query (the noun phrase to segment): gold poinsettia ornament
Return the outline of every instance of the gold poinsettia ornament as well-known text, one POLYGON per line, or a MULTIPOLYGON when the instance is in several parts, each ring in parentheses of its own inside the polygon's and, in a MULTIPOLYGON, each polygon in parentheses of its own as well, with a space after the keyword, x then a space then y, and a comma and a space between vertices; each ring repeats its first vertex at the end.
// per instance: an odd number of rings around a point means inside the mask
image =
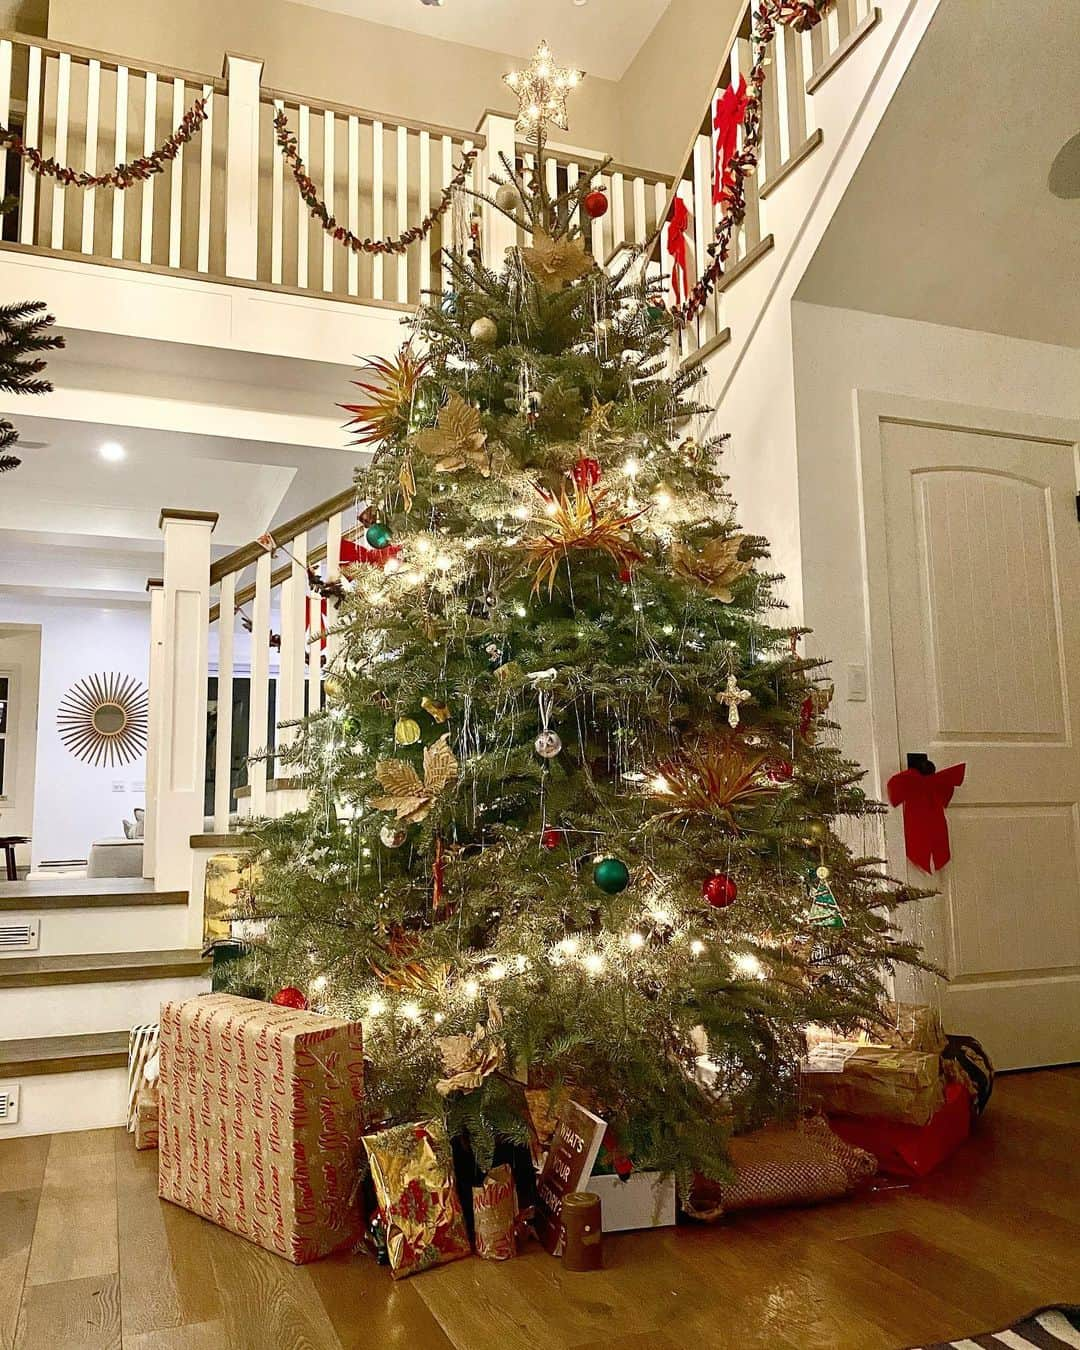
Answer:
POLYGON ((648 793, 663 808, 655 818, 669 820, 701 815, 717 816, 730 826, 737 827, 736 814, 763 803, 777 794, 778 786, 763 775, 770 752, 753 750, 735 736, 716 736, 660 763, 649 783, 648 793))
POLYGON ((416 355, 409 343, 405 343, 393 358, 372 357, 368 360, 363 369, 372 378, 353 381, 354 385, 368 396, 367 401, 353 405, 341 404, 342 410, 354 414, 345 427, 355 433, 354 445, 379 445, 406 434, 420 381, 428 365, 428 357, 416 355))
POLYGON ((480 412, 457 393, 453 391, 439 413, 436 426, 418 431, 413 437, 413 444, 419 452, 434 460, 437 472, 455 472, 467 467, 475 468, 486 478, 490 473, 490 456, 486 448, 487 433, 481 428, 480 412))
POLYGON ((430 812, 437 797, 458 778, 459 764, 449 746, 449 735, 445 734, 432 745, 425 748, 423 756, 424 775, 422 779, 413 765, 401 759, 381 760, 376 764, 375 775, 385 795, 371 799, 371 805, 378 810, 393 812, 398 820, 410 823, 422 822, 430 812))
POLYGON ((680 541, 674 541, 671 546, 671 556, 673 569, 677 575, 700 586, 712 597, 723 603, 732 603, 733 597, 732 586, 752 570, 753 563, 740 560, 739 553, 745 536, 737 534, 726 537, 716 537, 708 540, 697 553, 680 541))
POLYGON ((630 526, 644 511, 628 514, 605 504, 611 489, 601 489, 590 492, 582 483, 575 483, 572 495, 563 487, 557 500, 540 487, 538 493, 553 511, 542 533, 524 541, 521 546, 528 552, 535 569, 532 593, 537 595, 545 583, 550 598, 560 564, 573 551, 599 551, 608 554, 620 569, 628 569, 645 556, 637 547, 630 532, 630 526))
POLYGON ((436 1090, 444 1097, 456 1092, 469 1092, 479 1088, 486 1079, 503 1065, 505 1058, 505 1043, 499 1035, 503 1025, 502 1011, 494 1001, 489 1001, 489 1015, 486 1027, 477 1023, 472 1035, 455 1035, 439 1038, 437 1042, 442 1057, 445 1077, 436 1083, 436 1090))
POLYGON ((561 289, 565 283, 577 280, 589 273, 595 264, 586 252, 583 237, 579 236, 571 239, 564 237, 556 239, 542 230, 535 230, 533 237, 533 246, 523 246, 520 251, 526 267, 543 289, 552 291, 561 289))

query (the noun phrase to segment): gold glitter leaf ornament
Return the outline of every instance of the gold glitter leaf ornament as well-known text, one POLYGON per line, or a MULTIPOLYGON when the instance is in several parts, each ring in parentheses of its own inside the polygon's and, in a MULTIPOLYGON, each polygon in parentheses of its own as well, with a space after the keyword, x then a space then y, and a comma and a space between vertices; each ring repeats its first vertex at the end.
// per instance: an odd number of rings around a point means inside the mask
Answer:
POLYGON ((732 585, 752 570, 752 563, 739 560, 738 553, 745 537, 740 534, 723 538, 719 537, 708 540, 697 553, 681 542, 673 542, 671 549, 672 566, 677 575, 700 586, 713 598, 727 604, 733 601, 732 585))
POLYGON ((594 265, 590 256, 586 253, 583 238, 579 236, 573 239, 562 238, 556 239, 541 230, 535 230, 532 247, 523 246, 520 251, 526 267, 544 290, 553 291, 561 289, 565 283, 577 280, 589 273, 594 265))
POLYGON ((432 745, 425 748, 423 758, 424 776, 422 780, 413 765, 398 759, 378 761, 374 774, 386 795, 371 799, 371 805, 378 810, 394 812, 397 819, 411 824, 423 821, 430 812, 436 798, 458 777, 459 765, 448 744, 449 736, 444 735, 432 745))
POLYGON ((419 452, 434 460, 437 472, 455 472, 468 467, 476 469, 486 478, 490 473, 490 456, 486 448, 487 433, 481 429, 480 412, 454 391, 439 413, 436 426, 418 431, 413 438, 413 444, 419 452))

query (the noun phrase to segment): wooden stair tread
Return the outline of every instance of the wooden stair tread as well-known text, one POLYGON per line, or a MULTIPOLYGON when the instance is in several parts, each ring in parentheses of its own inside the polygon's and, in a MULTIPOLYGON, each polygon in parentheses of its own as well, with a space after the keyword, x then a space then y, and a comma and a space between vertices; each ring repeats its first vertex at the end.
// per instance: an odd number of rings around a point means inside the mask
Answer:
POLYGON ((0 989, 8 988, 126 981, 198 976, 210 971, 211 963, 199 950, 167 950, 159 951, 5 958, 0 959, 0 989))
POLYGON ((129 1032, 117 1031, 0 1041, 0 1077, 21 1077, 55 1073, 125 1067, 127 1063, 129 1032))
POLYGON ((183 891, 157 891, 151 878, 65 878, 59 876, 54 879, 0 883, 0 912, 59 909, 186 905, 189 896, 183 891))

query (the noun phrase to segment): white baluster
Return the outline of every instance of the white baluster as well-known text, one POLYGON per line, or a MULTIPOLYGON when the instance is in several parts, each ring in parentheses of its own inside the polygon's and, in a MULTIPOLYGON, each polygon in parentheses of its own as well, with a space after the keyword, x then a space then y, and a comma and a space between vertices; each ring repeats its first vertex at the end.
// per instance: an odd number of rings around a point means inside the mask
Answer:
MULTIPOLYGON (((443 251, 441 288, 444 294, 449 293, 453 287, 448 263, 445 255, 449 250, 452 241, 450 221, 452 213, 448 212, 441 219, 441 238, 443 251)), ((451 136, 443 136, 441 143, 441 186, 444 191, 453 177, 453 144, 451 136)))
MULTIPOLYGON (((580 168, 578 162, 570 162, 567 166, 567 190, 572 191, 576 189, 580 181, 580 168)), ((579 208, 577 212, 578 220, 580 226, 581 213, 579 208)))
POLYGON ((768 106, 770 114, 775 106, 776 129, 773 141, 777 147, 777 160, 758 167, 759 180, 764 183, 787 161, 793 149, 798 148, 798 143, 792 144, 792 118, 789 106, 789 79, 787 67, 789 29, 784 26, 779 26, 771 48, 773 68, 768 77, 775 91, 775 97, 768 106))
MULTIPOLYGON (((593 257, 599 265, 603 264, 605 255, 603 217, 591 220, 591 244, 593 257)), ((610 183, 605 183, 603 176, 595 176, 592 181, 593 188, 607 187, 610 199, 610 183)))
MULTIPOLYGON (((309 277, 309 208, 298 193, 297 200, 297 285, 300 289, 307 289, 309 277)), ((310 138, 310 109, 306 104, 300 104, 298 108, 298 147, 299 155, 307 168, 309 164, 310 138)))
MULTIPOLYGON (((279 655, 278 692, 276 719, 279 724, 300 719, 304 711, 304 687, 308 592, 307 571, 307 532, 295 537, 288 547, 292 555, 290 573, 281 586, 281 643, 279 655)), ((286 776, 281 760, 281 751, 296 739, 296 728, 281 728, 277 737, 278 776, 286 776)), ((311 628, 317 631, 318 619, 317 601, 312 601, 311 628)), ((318 645, 312 649, 314 659, 318 658, 318 645)))
POLYGON ((841 39, 839 9, 837 3, 828 7, 824 22, 816 26, 819 30, 823 30, 826 56, 836 51, 840 44, 841 39))
MULTIPOLYGON (((400 234, 408 228, 408 127, 398 125, 397 131, 397 228, 400 234)), ((409 298, 408 289, 408 251, 404 250, 397 257, 397 298, 399 302, 407 302, 409 298)))
MULTIPOLYGON (((40 48, 32 45, 28 49, 28 69, 26 107, 24 122, 24 143, 31 146, 38 146, 40 131, 40 112, 42 53, 40 48)), ((22 176, 20 212, 20 243, 31 244, 36 243, 36 176, 31 170, 28 163, 24 161, 22 176)))
MULTIPOLYGON (((264 551, 255 564, 255 592, 252 603, 252 616, 248 740, 248 754, 252 756, 268 748, 268 738, 271 614, 271 586, 272 564, 270 551, 264 551)), ((266 816, 267 806, 268 760, 261 758, 248 764, 248 782, 250 786, 250 809, 253 816, 266 816)))
MULTIPOLYGON (((153 223, 155 176, 151 175, 141 184, 142 200, 140 243, 140 260, 143 264, 152 262, 153 223)), ((156 146, 157 100, 157 75, 153 72, 146 72, 144 88, 145 95, 143 152, 148 155, 156 146)))
MULTIPOLYGON (((116 72, 114 132, 114 146, 115 164, 127 163, 127 125, 129 72, 126 66, 119 65, 116 72)), ((110 194, 112 221, 111 255, 113 259, 122 259, 124 254, 126 192, 113 190, 110 194)))
MULTIPOLYGON (((280 285, 283 278, 283 245, 284 223, 283 188, 284 156, 276 144, 276 130, 272 164, 271 187, 271 283, 280 285)), ((276 98, 273 104, 275 115, 284 111, 284 101, 276 98)))
MULTIPOLYGON (((711 223, 713 219, 712 198, 712 135, 702 133, 696 138, 693 155, 693 207, 694 263, 692 267, 691 284, 703 274, 710 261, 707 248, 712 238, 711 223)), ((709 330, 713 316, 710 310, 705 309, 702 313, 703 340, 707 340, 712 334, 709 330)))
MULTIPOLYGON (((324 110, 322 115, 323 121, 323 195, 331 215, 335 215, 336 184, 335 177, 335 119, 332 111, 324 110)), ((330 235, 323 232, 322 278, 322 289, 326 292, 334 292, 334 272, 335 250, 337 245, 330 235)))
POLYGON ((797 35, 800 52, 800 73, 802 77, 799 85, 804 111, 805 134, 809 136, 818 127, 813 99, 806 91, 806 85, 810 77, 815 71, 816 36, 820 33, 821 25, 817 24, 812 30, 797 35))
MULTIPOLYGON (((336 512, 327 520, 326 541, 327 554, 326 563, 326 579, 331 582, 341 577, 340 557, 342 534, 342 512, 336 512)), ((318 645, 312 651, 312 662, 309 675, 312 690, 310 707, 317 710, 319 703, 321 668, 318 645)), ((329 633, 325 653, 328 668, 340 650, 342 643, 342 634, 329 633)), ((336 602, 328 600, 327 628, 333 627, 336 617, 336 602)))
POLYGON ((613 250, 627 241, 625 209, 624 175, 620 172, 614 172, 611 176, 610 194, 611 202, 611 218, 612 238, 611 245, 613 250))
POLYGON ((639 245, 644 243, 648 232, 646 214, 646 186, 645 179, 640 175, 634 177, 632 187, 633 209, 633 221, 632 242, 639 245))
MULTIPOLYGON (((372 197, 373 220, 372 233, 373 239, 378 240, 382 238, 384 231, 384 163, 383 124, 381 120, 375 119, 372 125, 373 146, 372 197)), ((372 256, 372 298, 382 300, 384 293, 384 254, 375 252, 372 256)))
MULTIPOLYGON (((347 125, 348 159, 348 208, 347 227, 353 235, 359 235, 360 183, 360 163, 359 120, 357 116, 349 115, 347 125)), ((350 296, 359 296, 359 254, 350 247, 347 260, 347 289, 350 296)))
MULTIPOLYGON (((210 84, 203 84, 202 96, 206 103, 206 117, 200 133, 200 173, 199 188, 197 260, 198 271, 204 273, 209 270, 209 253, 212 212, 213 129, 214 87, 210 84)), ((280 156, 275 152, 275 162, 280 162, 280 156)))
MULTIPOLYGON (((0 44, 0 123, 9 128, 13 49, 10 39, 1 39, 0 44)), ((0 185, 6 181, 7 151, 0 148, 0 185)))
MULTIPOLYGON (((69 53, 61 52, 58 59, 55 123, 55 157, 60 164, 66 163, 67 157, 71 76, 71 58, 69 53)), ((54 182, 52 198, 51 247, 56 250, 62 250, 64 246, 66 191, 60 184, 54 182)))
MULTIPOLYGON (((510 165, 515 164, 516 148, 514 118, 489 112, 482 122, 481 129, 486 139, 484 149, 474 164, 474 178, 487 186, 492 173, 505 178, 505 167, 500 157, 500 151, 510 165)), ((498 211, 485 209, 482 214, 482 251, 486 265, 497 270, 503 265, 506 249, 517 245, 517 226, 498 211)), ((465 141, 465 151, 471 150, 471 142, 465 141)))
POLYGON ((224 225, 226 275, 254 281, 258 275, 259 173, 261 103, 260 99, 261 61, 229 54, 225 58, 228 93, 225 220, 224 225))
POLYGON ((659 231, 664 222, 664 214, 667 203, 668 185, 661 180, 654 184, 653 192, 655 224, 655 229, 659 231))
POLYGON ((206 751, 210 542, 217 514, 163 510, 160 523, 164 536, 164 611, 161 692, 161 736, 156 793, 157 820, 155 878, 158 890, 188 889, 190 877, 190 835, 203 832, 206 751))
MULTIPOLYGON (((84 169, 88 174, 95 175, 97 164, 98 128, 100 117, 100 82, 101 68, 100 61, 92 58, 88 63, 87 75, 86 126, 84 169)), ((83 254, 94 254, 96 189, 88 187, 83 194, 83 203, 80 247, 83 254)))
MULTIPOLYGON (((426 131, 421 131, 419 135, 419 176, 418 221, 422 221, 430 211, 432 206, 431 197, 430 165, 431 159, 430 134, 426 131)), ((427 234, 419 243, 419 282, 422 301, 426 303, 430 298, 427 294, 431 289, 431 258, 432 236, 427 234)))
MULTIPOLYGON (((179 268, 181 264, 181 227, 183 172, 183 147, 181 146, 170 167, 169 267, 179 268)), ((180 77, 174 77, 173 84, 172 116, 174 128, 180 124, 185 112, 185 83, 180 77)))
POLYGON ((229 573, 221 580, 219 596, 217 702, 214 789, 214 830, 220 833, 228 832, 231 809, 231 790, 235 621, 236 573, 229 573))
POLYGON ((545 186, 549 199, 554 200, 558 195, 558 162, 554 155, 549 155, 545 162, 545 186))

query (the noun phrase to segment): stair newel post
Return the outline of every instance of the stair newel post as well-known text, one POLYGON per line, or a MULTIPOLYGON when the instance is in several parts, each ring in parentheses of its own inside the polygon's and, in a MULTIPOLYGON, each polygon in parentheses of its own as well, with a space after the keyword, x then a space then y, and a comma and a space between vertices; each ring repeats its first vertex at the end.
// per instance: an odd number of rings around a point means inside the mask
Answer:
POLYGON ((257 278, 258 256, 260 89, 263 61, 226 53, 223 73, 228 85, 227 120, 225 218, 225 270, 227 276, 252 280, 257 278))
POLYGON ((162 699, 162 677, 161 662, 163 649, 164 583, 162 578, 149 578, 145 584, 150 603, 150 646, 148 672, 149 712, 147 735, 143 856, 143 877, 150 879, 155 878, 157 827, 158 760, 160 752, 160 730, 162 699))
MULTIPOLYGON (((160 687, 155 795, 155 878, 158 889, 190 889, 193 875, 190 836, 203 832, 206 758, 211 535, 218 518, 216 513, 166 509, 161 512, 160 525, 164 538, 164 574, 161 603, 160 687)), ((191 928, 196 940, 202 940, 202 891, 191 895, 191 928)))
MULTIPOLYGON (((512 166, 515 162, 516 150, 515 121, 513 117, 488 110, 477 129, 485 138, 485 146, 479 158, 480 170, 480 190, 491 193, 495 190, 489 180, 493 173, 506 178, 506 169, 500 157, 501 153, 512 166)), ((514 222, 484 202, 482 206, 483 218, 482 239, 484 264, 497 271, 502 267, 506 250, 517 244, 517 228, 514 222)))

